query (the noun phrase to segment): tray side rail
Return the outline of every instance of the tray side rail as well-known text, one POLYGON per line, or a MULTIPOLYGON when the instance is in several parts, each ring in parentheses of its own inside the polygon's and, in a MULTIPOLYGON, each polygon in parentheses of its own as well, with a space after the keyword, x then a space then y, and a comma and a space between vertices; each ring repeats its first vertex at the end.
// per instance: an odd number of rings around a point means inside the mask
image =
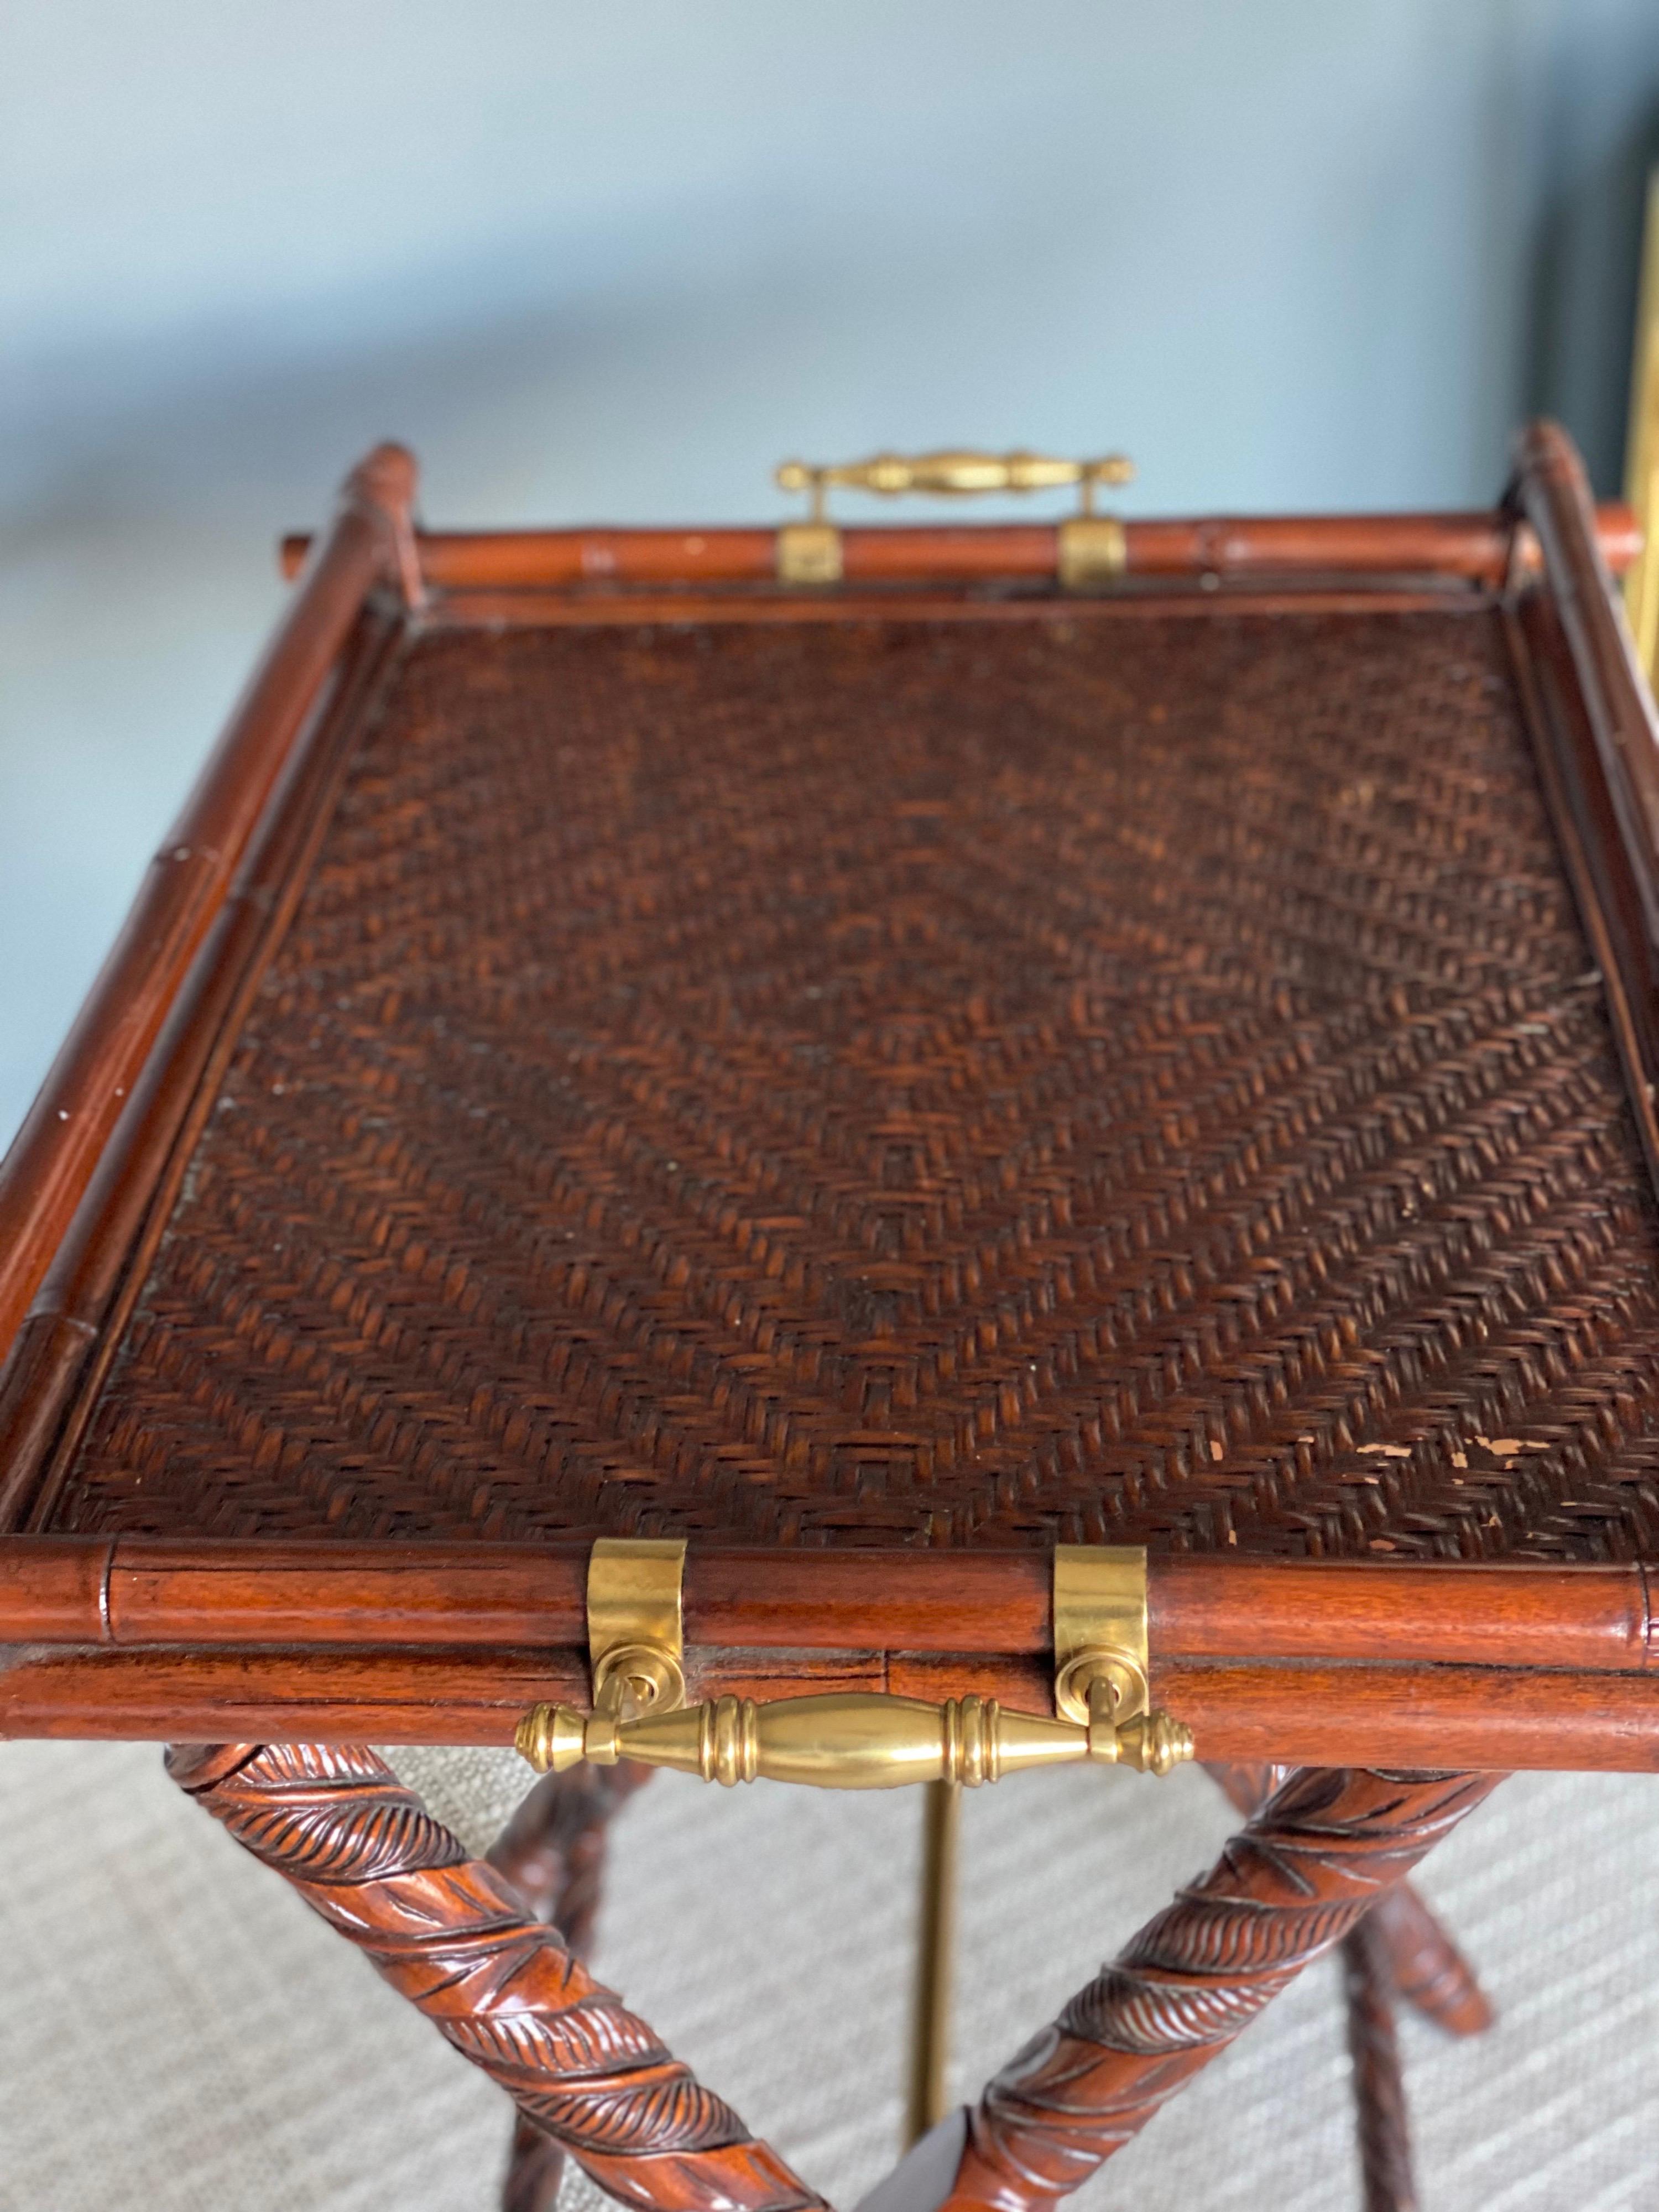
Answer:
POLYGON ((310 795, 325 732, 337 730, 399 621, 374 602, 387 586, 406 610, 422 597, 410 518, 415 465, 403 447, 381 446, 347 477, 333 527, 317 546, 282 619, 201 778, 144 878, 131 913, 0 1170, 0 1534, 25 1526, 38 1505, 58 1424, 97 1344, 167 1155, 198 1090, 203 1048, 217 1030, 218 1000, 243 939, 260 933, 295 841, 278 833, 310 795))

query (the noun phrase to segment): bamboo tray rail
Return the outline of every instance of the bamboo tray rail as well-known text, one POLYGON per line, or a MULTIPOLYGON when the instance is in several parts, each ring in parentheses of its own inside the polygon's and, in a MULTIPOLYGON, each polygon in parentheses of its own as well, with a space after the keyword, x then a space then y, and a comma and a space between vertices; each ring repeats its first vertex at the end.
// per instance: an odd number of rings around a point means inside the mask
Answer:
POLYGON ((1053 1541, 1148 1543, 1155 1686, 1212 1759, 1571 1768, 1659 1765, 1648 1571, 1659 1548, 1659 754, 1607 574, 1636 550, 1626 510, 1593 511, 1562 434, 1540 425, 1522 441, 1512 499, 1491 514, 1129 523, 1122 584, 1085 599, 1058 592, 1052 528, 848 529, 842 586, 780 587, 769 531, 416 533, 408 457, 384 447, 353 475, 331 533, 284 547, 301 577, 288 611, 0 1175, 0 1733, 504 1742, 528 1703, 583 1692, 582 1562, 595 1533, 687 1534, 687 1658, 696 1694, 852 1686, 1047 1708, 1053 1541))

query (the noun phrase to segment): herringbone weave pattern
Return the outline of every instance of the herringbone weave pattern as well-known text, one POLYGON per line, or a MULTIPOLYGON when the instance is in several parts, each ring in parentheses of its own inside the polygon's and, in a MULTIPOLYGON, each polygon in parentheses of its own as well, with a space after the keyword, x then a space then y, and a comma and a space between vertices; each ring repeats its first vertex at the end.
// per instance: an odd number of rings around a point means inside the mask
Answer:
POLYGON ((1028 620, 435 632, 415 647, 360 752, 295 924, 276 956, 53 1521, 59 1529, 517 1538, 663 1532, 780 1543, 1133 1541, 1295 1554, 1623 1557, 1659 1541, 1659 1245, 1598 990, 1539 797, 1493 615, 1452 608, 1346 616, 1035 614, 1028 620))

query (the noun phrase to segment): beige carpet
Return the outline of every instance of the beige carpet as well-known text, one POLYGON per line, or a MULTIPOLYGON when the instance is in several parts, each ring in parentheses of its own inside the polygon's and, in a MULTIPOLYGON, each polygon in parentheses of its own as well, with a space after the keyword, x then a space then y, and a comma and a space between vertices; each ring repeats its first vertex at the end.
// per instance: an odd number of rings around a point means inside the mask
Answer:
MULTIPOLYGON (((19 2212, 483 2212, 493 2203, 507 2128, 506 2104, 308 1913, 166 1782, 152 1747, 0 1745, 0 2209, 19 2212)), ((617 1826, 599 1969, 836 2203, 848 2208, 891 2161, 897 2122, 920 1805, 910 1795, 844 1797, 760 1786, 732 1795, 667 1775, 634 1801, 617 1826)), ((1406 2047, 1428 2212, 1620 2212, 1659 2202, 1659 1923, 1650 1832, 1659 1782, 1531 1777, 1510 1784, 1430 1862, 1422 1886, 1458 1927, 1502 2013, 1490 2037, 1461 2047, 1412 2022, 1406 2047)), ((1230 1815, 1206 1778, 1188 1771, 1160 1784, 1126 1774, 1024 1777, 966 1799, 957 2090, 965 2094, 1224 1839, 1230 1815)), ((1335 1977, 1312 1972, 1076 2201, 1081 2209, 1318 2212, 1358 2204, 1335 1977)), ((438 1809, 455 1810, 453 1765, 411 1756, 438 1809)), ((515 1761, 495 1755, 483 1781, 502 1801, 522 1784, 515 1761)))

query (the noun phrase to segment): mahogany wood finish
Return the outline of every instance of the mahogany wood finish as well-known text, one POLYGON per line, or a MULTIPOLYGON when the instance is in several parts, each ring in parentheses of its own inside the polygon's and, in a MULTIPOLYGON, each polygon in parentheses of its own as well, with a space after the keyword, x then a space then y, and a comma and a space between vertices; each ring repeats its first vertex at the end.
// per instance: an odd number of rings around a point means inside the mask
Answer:
POLYGON ((1212 1765, 1207 1771, 1236 1809, 1249 1817, 1257 1812, 1290 1778, 1293 1769, 1273 1764, 1212 1765))
POLYGON ((515 2109, 507 2170, 503 2177, 500 2212, 554 2212, 565 2171, 565 2154, 561 2146, 515 2109))
POLYGON ((1279 1784, 1235 1843, 987 2089, 948 2204, 1031 2212, 1078 2185, 1311 1959, 1344 1947, 1369 2212, 1413 2204, 1390 1989, 1460 2034, 1491 2016, 1472 1974, 1403 1875, 1512 1766, 1659 1768, 1650 1575, 1659 1522, 1659 737, 1607 580, 1636 550, 1627 510, 1594 510, 1571 447, 1547 424, 1523 440, 1510 498, 1493 514, 1128 523, 1121 588, 1064 598, 1053 526, 844 531, 844 589, 778 586, 773 531, 416 534, 409 456, 382 447, 357 472, 0 1181, 0 1734, 171 1737, 176 1778, 517 2099, 510 2212, 547 2212, 567 2148, 614 2195, 661 2212, 805 2212, 820 2202, 581 1966, 619 1768, 543 1784, 485 1862, 471 1860, 362 1743, 505 1743, 532 1703, 586 1700, 585 1566, 597 1534, 686 1534, 686 1669, 694 1696, 856 1687, 1048 1710, 1054 1540, 1148 1545, 1153 1688, 1240 1797, 1279 1784))
POLYGON ((11 1342, 124 1113, 174 1000, 228 898, 271 794, 338 678, 337 664, 376 583, 396 582, 407 602, 419 583, 410 565, 413 461, 402 447, 382 446, 347 477, 333 529, 309 551, 296 592, 196 786, 155 855, 122 931, 0 1169, 0 1358, 11 1342))
MULTIPOLYGON (((1212 518, 1182 521, 1134 520, 1125 524, 1127 574, 1132 578, 1231 577, 1291 573, 1428 574, 1494 586, 1504 581, 1516 557, 1511 532, 1490 512, 1464 514, 1212 518)), ((579 586, 768 584, 774 580, 776 531, 722 528, 698 532, 655 529, 420 533, 414 541, 422 574, 434 589, 567 589, 579 586)), ((919 579, 1053 582, 1058 564, 1057 529, 1049 525, 842 527, 844 576, 848 584, 912 584, 919 579)), ((1595 530, 1604 559, 1620 572, 1634 560, 1641 538, 1631 508, 1610 502, 1596 511, 1595 530)), ((307 536, 285 538, 280 555, 284 574, 296 574, 312 544, 307 536)), ((1521 548, 1524 564, 1536 562, 1536 546, 1521 548)))
POLYGON ((1417 1766, 1437 1758, 1478 1768, 1641 1771, 1659 1769, 1659 1733, 1651 1686, 1637 1677, 1418 1665, 1351 1667, 1214 1665, 1194 1662, 1153 1668, 1154 1695, 1194 1727, 1200 1758, 1303 1765, 1346 1765, 1368 1755, 1417 1766))
MULTIPOLYGON (((1407 1878, 1389 1888, 1341 1943, 1360 2162, 1366 2212, 1413 2212, 1415 2203, 1403 2076, 1394 2019, 1395 1996, 1412 2002, 1449 2033, 1467 2035, 1490 2024, 1492 2014, 1469 1968, 1407 1878)), ((1212 1767, 1212 1774, 1239 1810, 1252 1815, 1290 1778, 1279 1765, 1212 1767)))
POLYGON ((392 585, 407 611, 422 596, 410 537, 415 465, 403 447, 380 447, 345 481, 333 530, 320 547, 214 757, 144 885, 122 937, 0 1171, 0 1351, 10 1347, 0 1385, 0 1533, 20 1527, 40 1505, 64 1412, 111 1350, 123 1275, 135 1291, 134 1263, 157 1239, 255 978, 258 959, 286 925, 395 624, 370 616, 366 603, 378 582, 392 585))
POLYGON ((1418 2212, 1419 2198, 1413 2168, 1409 2129, 1389 1972, 1389 1952, 1374 1909, 1343 1937, 1340 1948, 1347 2018, 1347 2037, 1353 2073, 1364 2212, 1418 2212))
MULTIPOLYGON (((567 1775, 544 1777, 530 1790, 488 1856, 488 1862, 507 1881, 538 1920, 556 1929, 574 1957, 586 1965, 591 1957, 610 1817, 650 1776, 651 1770, 624 1762, 610 1768, 580 1768, 567 1775)), ((552 2212, 564 2171, 562 2148, 520 2112, 516 2115, 501 2199, 501 2212, 552 2212)))
MULTIPOLYGON (((1339 907, 1328 884, 1292 877, 1289 920, 1269 903, 1216 933, 1224 1004, 1256 973, 1239 946, 1340 942, 1366 974, 1399 971, 1399 1002, 1374 1009, 1379 1048, 1446 1007, 1497 1006, 1495 980, 1540 1000, 1518 1006, 1503 1066, 1458 1057, 1457 1013, 1424 1064, 1326 1120, 1328 1078, 1261 1118, 1247 1084, 1225 1140, 1251 1193, 1255 1258, 1184 1289, 1157 1254, 1211 1263, 1180 1220, 1153 1217, 1192 1134, 1152 1111, 1132 1125, 1140 1173, 1108 1225, 1139 1302, 1120 1343, 1087 1352, 1045 1302, 1080 1256, 1062 1217, 1089 1196, 1059 1151, 1042 1162, 980 1124, 1022 1195, 1000 1244, 988 1230, 959 1249, 981 1279, 965 1293, 990 1332, 915 1390, 882 1336, 911 1261, 857 1260, 868 1291, 823 1321, 847 1398, 823 1431, 827 1480, 807 1487, 810 1527, 729 1513, 759 1463, 768 1498, 799 1478, 790 1450, 817 1449, 802 1355, 790 1352, 788 1404, 761 1387, 779 1357, 763 1322, 709 1389, 704 1443, 674 1439, 650 1406, 658 1369, 629 1362, 635 1322, 582 1261, 592 1311, 576 1334, 610 1331, 602 1366, 550 1392, 644 1459, 622 1467, 595 1527, 705 1515, 694 1536, 687 1608, 693 1668, 708 1687, 834 1680, 1046 1702, 1047 1550, 1054 1534, 1153 1545, 1152 1612, 1161 1693, 1212 1758, 1646 1765, 1656 1758, 1642 1674, 1652 1647, 1648 1531, 1659 1527, 1659 1378, 1649 1369, 1644 1278, 1655 1253, 1629 1170, 1633 1143, 1653 1140, 1646 1085, 1655 1079, 1652 726, 1607 597, 1602 557, 1628 552, 1628 518, 1592 513, 1568 448, 1546 428, 1523 448, 1512 507, 1487 516, 1129 525, 1132 571, 1123 599, 1061 601, 1020 565, 1052 558, 1052 532, 848 532, 850 592, 783 592, 769 582, 772 533, 546 533, 493 539, 416 538, 406 456, 385 453, 356 480, 233 738, 233 763, 217 785, 216 858, 228 884, 210 937, 167 939, 127 977, 144 1018, 120 1049, 141 1071, 0 1387, 0 1727, 61 1731, 501 1739, 532 1674, 537 1693, 580 1678, 580 1561, 591 1531, 523 1488, 491 1498, 550 1399, 539 1381, 527 1396, 454 1398, 441 1445, 386 1413, 362 1416, 392 1486, 371 1501, 325 1465, 345 1383, 309 1398, 306 1366, 355 1335, 343 1376, 393 1358, 454 1360, 474 1309, 404 1224, 427 1201, 372 1201, 386 1237, 320 1292, 314 1316, 283 1309, 297 1282, 178 1358, 175 1307, 161 1364, 141 1389, 134 1345, 157 1327, 156 1297, 215 1297, 253 1269, 256 1245, 202 1248, 179 1274, 196 1193, 210 1185, 232 1127, 251 1127, 280 1162, 313 1139, 278 1074, 262 1093, 246 1089, 283 995, 315 989, 320 971, 295 966, 309 914, 343 866, 378 919, 400 912, 385 874, 463 824, 487 823, 404 792, 375 846, 375 779, 448 754, 443 714, 481 715, 521 821, 541 725, 514 738, 514 686, 538 657, 568 672, 604 669, 657 601, 617 595, 616 584, 710 617, 696 638, 640 635, 641 697, 651 715, 712 655, 740 691, 778 650, 842 677, 866 656, 878 711, 908 667, 900 732, 943 682, 951 698, 1048 702, 1042 711, 1146 710, 1135 757, 1212 742, 1191 699, 1158 688, 1159 623, 1179 619, 1182 672, 1255 641, 1215 696, 1234 712, 1239 671, 1305 639, 1336 714, 1407 696, 1415 740, 1330 834, 1355 838, 1339 907), (1307 1283, 1285 1273, 1308 1196, 1270 1183, 1280 1144, 1335 1177, 1307 1283), (1583 923, 1565 923, 1559 865, 1505 732, 1511 679, 1529 719, 1583 923), (562 627, 513 647, 466 625, 483 592, 559 605, 562 627), (1507 867, 1454 927, 1442 860, 1507 841, 1507 867), (1477 774, 1422 787, 1423 763, 1496 716, 1477 774), (428 1352, 391 1324, 423 1271, 444 1308, 428 1352), (782 647, 761 637, 726 646, 712 617, 738 603, 764 610, 782 647), (904 660, 904 627, 955 607, 973 617, 929 633, 935 670, 904 660), (1109 1408, 1115 1441, 1080 1415, 1101 1401, 1089 1360, 1133 1388, 1109 1408), (1082 690, 1055 658, 1123 634, 1082 690), (1608 1017, 1634 1103, 1593 1073, 1608 1017), (1606 1009, 1577 995, 1589 954, 1610 981, 1606 1009), (266 1369, 240 1405, 231 1376, 252 1351, 266 1369), (447 705, 420 670, 459 671, 447 705), (1422 1218, 1421 1194, 1441 1177, 1439 1218, 1422 1218), (954 1393, 959 1433, 933 1419, 954 1393)), ((742 1207, 716 1191, 763 1157, 727 1144, 693 1225, 677 1196, 659 1223, 684 1260, 714 1257, 723 1306, 695 1329, 748 1328, 775 1279, 742 1207)), ((396 1099, 419 1034, 377 953, 341 1030, 364 1055, 349 1127, 414 1129, 396 1099)), ((915 1133, 883 1137, 882 1174, 834 1200, 896 1236, 915 1133)), ((605 1177, 636 1178, 640 1119, 686 1093, 619 1102, 605 1177)), ((1174 814, 1144 896, 1113 911, 1154 910, 1172 855, 1201 833, 1174 814)), ((523 909, 466 987, 469 1004, 511 975, 523 909)), ((0 1187, 63 1225, 27 1146, 0 1187)), ((928 869, 931 831, 877 857, 869 900, 899 872, 928 869)), ((998 1029, 968 1046, 972 1083, 1028 1046, 998 1029)), ((1251 731, 1225 791, 1267 771, 1275 714, 1251 731)), ((983 974, 1019 939, 1005 915, 967 945, 983 974)), ((1120 960, 1069 908, 1066 958, 1120 960)), ((997 814, 999 837, 1040 820, 1049 793, 997 814)), ((738 817, 787 826, 748 781, 738 817)), ((1206 1030, 1180 1012, 1171 1033, 1190 1054, 1206 1030)), ((248 1188, 244 1220, 268 1221, 269 1185, 248 1188)), ((334 1203, 353 1178, 330 1164, 317 1185, 334 1203)), ((1294 1012, 1306 956, 1275 985, 1294 1012)), ((590 709, 602 734, 617 721, 602 690, 590 709)), ((1048 1104, 1024 1108, 1042 1136, 1048 1104)))
MULTIPOLYGON (((1492 2010, 1471 1968, 1409 1880, 1403 1880, 1384 1893, 1368 1920, 1385 1949, 1388 1981, 1395 1992, 1447 2033, 1462 2037, 1481 2032, 1492 2023, 1492 2010)), ((1239 1812, 1252 1815, 1284 1784, 1291 1770, 1276 1765, 1212 1766, 1212 1775, 1239 1812)))
MULTIPOLYGON (((0 1735, 95 1740, 210 1740, 228 1719, 253 1734, 343 1743, 367 1733, 384 1744, 507 1744, 527 1707, 545 1698, 583 1705, 589 1685, 585 1655, 524 1649, 489 1653, 422 1650, 369 1654, 308 1649, 129 1654, 20 1647, 0 1663, 0 1735)), ((1504 1771, 1659 1771, 1659 1717, 1651 1686, 1636 1678, 1465 1669, 1153 1668, 1153 1695, 1191 1726, 1201 1759, 1344 1765, 1365 1753, 1416 1766, 1437 1756, 1504 1771)), ((775 1653, 705 1654, 693 1670, 699 1694, 767 1698, 845 1690, 881 1691, 932 1700, 970 1694, 995 1698, 1013 1710, 1051 1711, 1052 1671, 1038 1664, 936 1656, 775 1653)))
POLYGON ((1369 1921, 1385 1948, 1389 1980, 1395 1995, 1447 2033, 1462 2038, 1482 2033, 1492 2025, 1494 2011, 1467 1960, 1411 1883, 1401 1882, 1379 1902, 1369 1921))
POLYGON ((1340 1942, 1429 1849, 1480 1802, 1499 1778, 1352 1770, 1295 1773, 1231 1843, 1210 1874, 1184 1890, 988 2086, 970 2115, 968 2140, 953 2187, 939 2212, 1033 2212, 1069 2193, 1140 2130, 1169 2098, 1224 2047, 1307 1965, 1340 1942))
MULTIPOLYGON (((394 1559, 379 1545, 349 1542, 44 1537, 0 1559, 0 1642, 121 1646, 314 1644, 389 1647, 584 1644, 586 1545, 399 1544, 394 1559)), ((1589 1672, 1638 1673, 1655 1666, 1656 1631, 1644 1564, 1556 1567, 1385 1561, 1229 1561, 1164 1556, 1148 1565, 1152 1646, 1164 1658, 1421 1662, 1532 1668, 1547 1653, 1553 1665, 1589 1672)), ((685 1579, 686 1633, 696 1646, 866 1651, 878 1616, 893 1651, 1043 1656, 1052 1649, 1049 1565, 1042 1553, 899 1552, 881 1547, 809 1554, 707 1547, 689 1555, 685 1579)))
POLYGON ((169 1773, 246 1849, 289 1881, 309 1905, 360 1948, 385 1978, 428 2016, 452 2046, 505 2087, 529 2120, 560 2143, 611 2195, 647 2212, 790 2212, 822 2203, 661 2045, 649 2027, 598 1983, 488 1862, 470 1859, 455 1839, 367 1748, 222 1745, 170 1749, 169 1773))
POLYGON ((531 1789, 487 1857, 540 1919, 558 1929, 573 1954, 586 1962, 591 1955, 600 1897, 608 1825, 618 1808, 651 1778, 651 1770, 624 1760, 612 1767, 580 1767, 567 1774, 545 1776, 531 1789))
MULTIPOLYGON (((1656 1296, 1625 1108, 1503 674, 1502 637, 1478 608, 1409 622, 1218 616, 1197 658, 1148 623, 1131 643, 1022 622, 980 645, 901 623, 848 636, 566 635, 422 641, 392 712, 375 730, 193 1159, 194 1174, 40 1527, 178 1533, 204 1523, 275 1536, 374 1530, 558 1541, 650 1518, 706 1542, 1044 1544, 1061 1531, 1240 1554, 1502 1552, 1589 1559, 1642 1547, 1659 1508, 1646 1449, 1645 1346, 1656 1296), (696 1048, 687 1000, 712 975, 657 915, 695 911, 702 854, 724 839, 735 786, 778 871, 811 819, 847 812, 830 907, 855 934, 915 869, 953 918, 927 977, 984 983, 988 1038, 940 1039, 937 1084, 965 1054, 967 1096, 943 1113, 967 1150, 923 1174, 915 1141, 871 1129, 854 1000, 823 1012, 834 1089, 800 1055, 796 991, 836 1001, 843 958, 827 926, 787 964, 763 960, 731 1073, 656 1078, 696 1048), (654 979, 647 1030, 583 957, 591 900, 631 880, 607 783, 597 775, 552 817, 599 872, 592 884, 536 869, 526 944, 480 999, 467 963, 428 969, 526 844, 526 817, 502 804, 520 778, 551 804, 542 713, 568 693, 618 744, 651 744, 647 786, 690 762, 673 860, 625 953, 654 979), (1212 838, 1245 760, 1265 779, 1258 804, 1294 799, 1364 874, 1317 865, 1284 915, 1280 876, 1206 865, 1179 925, 1201 936, 1174 972, 1115 942, 1124 906, 1166 901, 1171 842, 1212 838), (1277 702, 1297 683, 1327 700, 1326 731, 1406 685, 1413 712, 1375 722, 1377 774, 1419 775, 1427 734, 1460 774, 1425 791, 1394 842, 1484 856, 1436 872, 1431 927, 1348 787, 1349 743, 1311 754, 1277 702), (1090 838, 1054 841, 1146 762, 1126 708, 1098 759, 1062 736, 1113 682, 1168 716, 1217 792, 1160 776, 1132 794, 1159 834, 1103 879, 1090 838), (1058 966, 975 896, 950 908, 968 858, 1031 840, 1079 939, 1058 966), (1218 962, 1221 1010, 1241 931, 1274 943, 1273 1002, 1224 1047, 1186 1009, 1193 959, 1218 962), (1044 708, 1029 808, 969 770, 1024 701, 1044 708), (837 702, 757 796, 744 785, 777 702, 831 685, 837 702), (738 1081, 791 1108, 787 1141, 729 1168, 713 1133, 750 1106, 708 1091, 738 1081), (847 766, 844 717, 893 738, 882 773, 939 814, 923 841, 847 766), (1015 1048, 1036 1053, 1035 1133, 1003 1168, 999 1082, 1015 1048), (1167 1256, 1153 1218, 1201 1160, 1235 1157, 1255 1163, 1194 1197, 1167 1256), (1082 958, 1121 980, 1081 1042, 1057 993, 1082 958), (451 782, 488 768, 459 874, 447 864, 451 782), (663 684, 687 688, 711 736, 664 751, 663 684), (359 916, 387 866, 409 878, 392 946, 359 916), (575 1078, 533 1006, 545 975, 580 1047, 575 1078), (965 1336, 991 1260, 1008 1307, 993 1340, 965 1336), (1235 1274, 1285 1206, 1304 1226, 1285 1255, 1235 1274), (1189 1139, 1159 1102, 1165 1084, 1206 1103, 1189 1139), (908 1219, 921 1241, 868 1272, 865 1237, 899 1239, 908 1219), (1258 1069, 1242 1093, 1207 1069, 1218 1049, 1258 1069), (1383 1364, 1340 1351, 1388 1316, 1383 1364), (827 1187, 814 1113, 849 1158, 827 1187), (1072 1102, 1047 1165, 1047 1085, 1072 1102), (1083 1068, 1111 1044, 1117 1076, 1103 1092, 1083 1068), (480 1115, 515 1133, 505 1148, 474 1146, 480 1115)), ((901 932, 860 988, 914 991, 901 932)), ((735 878, 732 944, 744 946, 769 873, 735 878)))
POLYGON ((1659 1076, 1659 753, 1652 702, 1587 520, 1591 513, 1588 484, 1578 456, 1558 425, 1534 425, 1521 441, 1513 501, 1535 532, 1544 552, 1550 588, 1522 594, 1510 614, 1512 647, 1566 861, 1602 975, 1611 1017, 1650 1171, 1659 1176, 1659 1115, 1654 1103, 1659 1076))
MULTIPOLYGON (((1391 1936, 1382 1917, 1385 1905, 1403 1899, 1432 1924, 1407 1879, 1401 1879, 1344 1938, 1340 1945, 1346 2012, 1364 2212, 1416 2212, 1404 2081, 1394 2019, 1391 1936)), ((1290 1778, 1290 1771, 1276 1765, 1212 1767, 1211 1772, 1238 1810, 1254 1815, 1290 1778)))
POLYGON ((392 634, 389 625, 362 617, 331 705, 307 726, 313 741, 295 757, 177 994, 12 1345, 0 1382, 0 1533, 19 1528, 50 1508, 66 1454, 73 1450, 88 1400, 114 1350, 122 1321, 161 1234, 221 1073, 258 974, 258 963, 288 918, 303 881, 296 864, 321 824, 356 720, 392 634))

